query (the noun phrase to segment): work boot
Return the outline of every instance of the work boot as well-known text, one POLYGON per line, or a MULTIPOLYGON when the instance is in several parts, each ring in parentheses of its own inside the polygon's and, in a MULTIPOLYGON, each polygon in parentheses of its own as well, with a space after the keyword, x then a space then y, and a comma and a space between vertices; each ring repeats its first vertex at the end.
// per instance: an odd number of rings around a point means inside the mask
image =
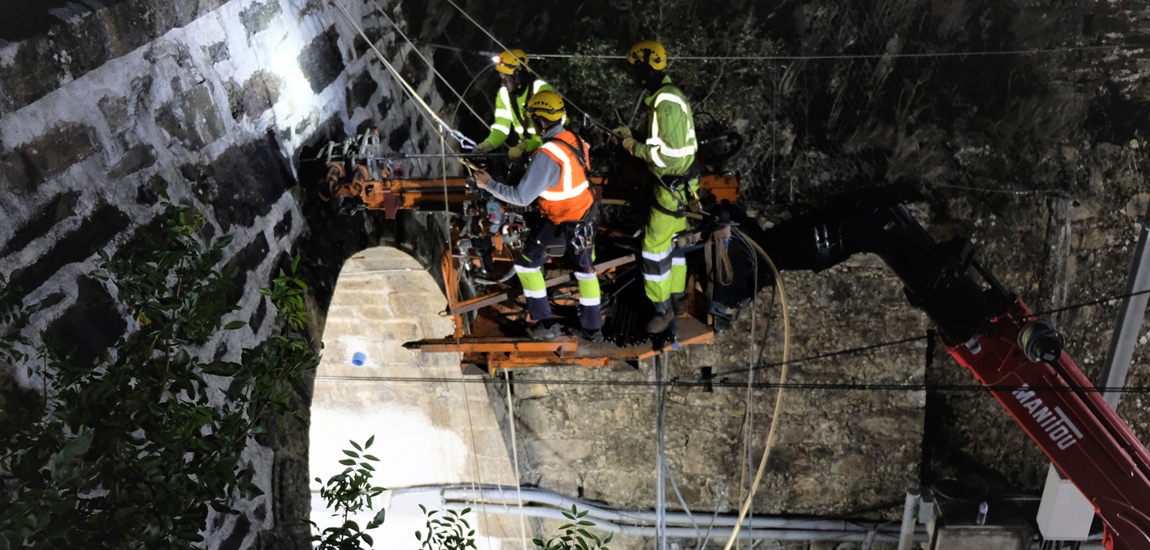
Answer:
POLYGON ((561 333, 560 328, 557 324, 554 324, 549 327, 544 327, 542 323, 536 323, 526 328, 527 335, 534 341, 551 341, 560 336, 561 333))
POLYGON ((572 335, 585 340, 595 343, 600 343, 604 341, 604 336, 601 330, 590 331, 584 328, 577 328, 572 331, 572 335))
POLYGON ((647 326, 647 332, 651 334, 656 334, 664 332, 674 318, 674 314, 671 308, 669 308, 662 311, 656 311, 653 317, 647 326))
POLYGON ((685 293, 676 293, 671 296, 672 308, 675 316, 681 316, 685 314, 687 310, 687 298, 685 293))

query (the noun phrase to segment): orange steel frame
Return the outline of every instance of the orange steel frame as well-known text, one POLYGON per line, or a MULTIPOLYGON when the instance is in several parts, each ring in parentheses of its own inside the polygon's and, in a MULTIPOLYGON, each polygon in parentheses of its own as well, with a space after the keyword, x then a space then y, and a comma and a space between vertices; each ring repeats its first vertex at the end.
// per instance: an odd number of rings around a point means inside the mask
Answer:
MULTIPOLYGON (((472 335, 465 334, 463 315, 487 307, 493 307, 507 313, 527 315, 503 304, 517 295, 517 291, 510 289, 463 301, 458 283, 458 264, 452 250, 447 250, 442 259, 442 271, 449 308, 443 313, 454 318, 454 332, 451 337, 410 342, 406 346, 428 353, 463 353, 463 370, 472 365, 485 369, 492 375, 499 369, 551 366, 574 366, 597 367, 608 366, 615 362, 628 362, 646 359, 673 347, 669 342, 661 351, 648 346, 615 347, 609 344, 592 344, 565 336, 550 342, 538 342, 497 334, 498 328, 491 319, 477 315, 472 335), (579 349, 581 343, 595 350, 579 349)), ((335 196, 361 199, 368 210, 384 210, 388 218, 394 218, 397 211, 407 209, 443 209, 445 205, 460 205, 471 198, 465 178, 429 179, 389 179, 385 170, 382 180, 371 180, 365 166, 355 166, 349 182, 342 164, 330 163, 326 181, 335 196)), ((737 176, 701 176, 699 188, 709 191, 717 201, 736 201, 739 188, 737 176)), ((705 344, 713 343, 713 333, 709 327, 690 317, 683 317, 680 322, 689 324, 688 330, 681 331, 678 345, 705 344)), ((633 262, 636 256, 630 255, 597 266, 602 273, 633 262)), ((570 274, 546 281, 548 287, 571 281, 570 274)), ((592 178, 593 183, 603 185, 604 178, 592 178)))
MULTIPOLYGON (((326 182, 337 196, 361 199, 369 210, 384 210, 389 218, 394 218, 397 209, 441 208, 445 201, 450 204, 460 204, 470 199, 465 178, 429 179, 396 179, 370 180, 366 167, 356 166, 349 183, 339 183, 346 175, 341 163, 330 163, 326 182)), ((719 203, 725 200, 735 203, 740 185, 736 176, 700 176, 699 188, 710 192, 719 203)), ((591 178, 592 184, 604 185, 604 178, 591 178)))

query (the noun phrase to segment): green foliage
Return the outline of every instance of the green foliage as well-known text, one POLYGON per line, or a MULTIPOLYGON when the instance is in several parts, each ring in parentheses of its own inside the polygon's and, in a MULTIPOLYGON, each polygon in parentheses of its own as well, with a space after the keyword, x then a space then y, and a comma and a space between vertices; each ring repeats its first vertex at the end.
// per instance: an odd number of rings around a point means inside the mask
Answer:
MULTIPOLYGON (((375 456, 365 453, 375 440, 373 435, 361 446, 353 440, 349 442, 355 450, 342 450, 349 458, 340 460, 340 464, 347 466, 341 473, 331 477, 321 489, 321 497, 325 502, 327 508, 333 510, 333 517, 342 516, 342 525, 325 529, 323 533, 312 537, 312 542, 319 542, 318 550, 357 550, 361 548, 361 541, 373 546, 373 538, 364 531, 376 528, 383 524, 385 517, 385 510, 380 510, 363 530, 355 521, 348 518, 353 514, 365 510, 373 510, 372 500, 386 489, 370 485, 371 474, 376 470, 370 463, 380 461, 375 456)), ((314 478, 317 482, 324 483, 320 478, 314 478)))
POLYGON ((583 519, 589 512, 585 511, 579 512, 574 504, 570 513, 563 512, 563 516, 571 522, 558 527, 561 533, 548 540, 534 539, 534 544, 542 550, 609 550, 607 546, 613 538, 613 534, 609 534, 604 540, 586 529, 595 525, 592 521, 583 519))
POLYGON ((292 385, 303 387, 301 372, 318 364, 318 358, 301 330, 306 319, 301 299, 288 288, 307 288, 283 272, 267 293, 279 311, 273 338, 259 348, 244 350, 241 363, 204 360, 201 350, 221 332, 243 328, 244 322, 223 323, 223 317, 239 309, 224 298, 233 287, 232 276, 219 268, 230 235, 207 242, 200 237, 204 219, 190 207, 165 203, 166 218, 161 230, 143 235, 144 246, 110 256, 101 250, 102 264, 91 275, 115 288, 117 307, 138 321, 139 328, 90 360, 80 360, 73 348, 42 334, 35 367, 15 344, 31 345, 21 333, 33 308, 21 308, 19 291, 0 279, 0 358, 43 378, 47 394, 36 400, 9 390, 4 396, 10 421, 0 421, 0 467, 17 480, 9 501, 0 506, 0 548, 189 548, 201 541, 210 509, 231 514, 234 498, 252 499, 262 493, 252 481, 254 470, 238 461, 248 439, 265 430, 259 423, 272 412, 278 418, 288 411, 292 385), (211 377, 231 377, 224 403, 208 383, 211 377))
POLYGON ((426 518, 425 528, 428 532, 415 531, 416 539, 421 542, 421 548, 427 550, 465 550, 469 548, 476 548, 476 543, 474 538, 475 532, 463 516, 470 512, 471 508, 466 508, 461 512, 449 509, 446 513, 434 518, 438 511, 428 511, 424 506, 419 505, 426 518))
POLYGON ((6 277, 0 272, 0 326, 5 328, 0 334, 0 362, 5 362, 13 364, 27 360, 27 355, 21 352, 18 345, 31 346, 31 341, 22 334, 28 323, 30 316, 39 308, 23 308, 22 303, 22 288, 9 284, 6 277))
POLYGON ((721 16, 722 6, 696 0, 667 0, 658 4, 632 9, 608 1, 593 1, 599 6, 583 8, 584 16, 573 22, 571 35, 580 38, 566 43, 574 46, 559 48, 565 53, 577 54, 572 58, 549 60, 544 73, 559 90, 575 99, 576 103, 608 125, 622 124, 639 125, 646 116, 648 108, 637 100, 644 95, 631 81, 628 64, 623 59, 603 59, 599 56, 625 56, 631 45, 645 39, 660 40, 672 59, 667 72, 689 98, 695 111, 712 113, 722 121, 729 121, 769 107, 748 101, 770 76, 772 67, 768 61, 749 61, 674 59, 681 56, 700 57, 766 56, 778 53, 778 45, 746 15, 734 19, 721 16), (724 21, 722 32, 700 32, 718 14, 724 21))

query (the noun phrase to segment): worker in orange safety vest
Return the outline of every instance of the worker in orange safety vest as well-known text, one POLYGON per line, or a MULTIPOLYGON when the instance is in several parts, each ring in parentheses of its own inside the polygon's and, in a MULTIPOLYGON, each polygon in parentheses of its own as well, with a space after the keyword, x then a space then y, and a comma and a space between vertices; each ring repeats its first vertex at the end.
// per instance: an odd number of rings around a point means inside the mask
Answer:
POLYGON ((589 146, 574 133, 564 129, 562 123, 565 112, 563 100, 554 91, 542 91, 532 97, 525 108, 538 135, 542 136, 542 145, 532 156, 526 172, 518 185, 513 187, 492 180, 489 174, 481 170, 475 173, 477 185, 502 201, 519 206, 526 206, 537 200, 542 219, 532 229, 514 266, 523 287, 530 316, 536 322, 526 329, 532 340, 549 341, 559 336, 560 330, 552 315, 541 267, 551 258, 566 255, 576 267, 575 273, 580 295, 580 328, 575 332, 578 336, 594 342, 603 342, 599 284, 593 262, 593 238, 599 215, 599 209, 590 188, 588 173, 589 146))

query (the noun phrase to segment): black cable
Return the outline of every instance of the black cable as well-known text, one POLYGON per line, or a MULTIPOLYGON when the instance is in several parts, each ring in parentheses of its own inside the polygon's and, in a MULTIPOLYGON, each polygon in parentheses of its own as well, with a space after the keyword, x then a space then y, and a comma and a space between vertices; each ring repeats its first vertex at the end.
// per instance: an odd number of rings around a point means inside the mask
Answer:
MULTIPOLYGON (((847 349, 829 353, 805 357, 788 361, 789 365, 837 356, 855 354, 876 349, 927 339, 929 337, 924 335, 867 346, 847 349)), ((720 376, 738 374, 744 374, 754 370, 758 371, 772 367, 782 366, 784 362, 776 362, 745 369, 739 369, 715 373, 714 376, 720 376)))
MULTIPOLYGON (((1014 386, 896 384, 821 384, 788 382, 780 386, 790 389, 886 391, 1013 391, 1021 388, 1014 386)), ((474 383, 495 383, 494 379, 475 378, 471 379, 409 377, 363 377, 317 376, 315 380, 348 380, 390 382, 441 383, 459 382, 474 383)), ((930 338, 924 335, 796 359, 787 363, 792 364, 845 355, 849 355, 930 338)), ((584 380, 523 380, 512 383, 597 386, 648 386, 655 383, 642 381, 606 380, 602 381, 584 380)), ((1029 386, 1030 391, 1067 391, 1137 393, 1150 393, 1150 387, 1041 387, 1029 386)), ((664 383, 671 387, 747 387, 747 383, 709 379, 705 380, 674 380, 664 383)), ((1096 305, 1111 301, 1150 293, 1148 290, 1124 294, 1080 303, 1033 314, 1040 316, 1096 305)), ((765 382, 750 384, 753 389, 777 389, 781 384, 765 382)), ((753 369, 738 369, 714 374, 716 378, 730 375, 747 373, 753 369)), ((754 371, 781 365, 782 361, 754 367, 754 371)))
POLYGON ((1045 311, 1037 312, 1033 314, 1036 316, 1044 316, 1089 306, 1102 304, 1107 302, 1141 295, 1150 294, 1150 290, 1145 290, 1090 301, 1045 311))
MULTIPOLYGON (((928 339, 930 337, 925 335, 866 346, 846 349, 834 352, 801 358, 789 361, 788 364, 792 364, 842 355, 848 355, 911 342, 928 339)), ((1035 317, 1046 316, 1062 312, 1101 304, 1112 301, 1146 294, 1150 294, 1150 290, 1145 290, 1098 299, 1071 305, 1060 308, 1032 313, 1035 317)), ((752 369, 737 369, 733 370, 715 373, 714 376, 748 373, 752 369)), ((757 370, 781 366, 783 362, 777 362, 753 367, 757 370)))
MULTIPOLYGON (((1150 386, 1096 387, 1074 387, 999 385, 985 386, 981 385, 884 384, 821 383, 788 382, 783 384, 764 382, 751 384, 753 388, 768 390, 781 388, 819 390, 886 391, 921 391, 976 392, 988 391, 1011 392, 1023 389, 1037 393, 1046 392, 1114 392, 1139 394, 1150 393, 1150 386)), ((410 377, 363 377, 341 376, 317 376, 315 380, 379 382, 420 383, 455 383, 498 384, 503 383, 503 379, 481 378, 410 377)), ((647 387, 660 385, 659 382, 640 380, 630 381, 622 380, 516 379, 511 384, 528 384, 596 386, 647 387)), ((707 387, 746 388, 748 384, 740 381, 720 380, 674 379, 661 383, 667 387, 707 387)))

